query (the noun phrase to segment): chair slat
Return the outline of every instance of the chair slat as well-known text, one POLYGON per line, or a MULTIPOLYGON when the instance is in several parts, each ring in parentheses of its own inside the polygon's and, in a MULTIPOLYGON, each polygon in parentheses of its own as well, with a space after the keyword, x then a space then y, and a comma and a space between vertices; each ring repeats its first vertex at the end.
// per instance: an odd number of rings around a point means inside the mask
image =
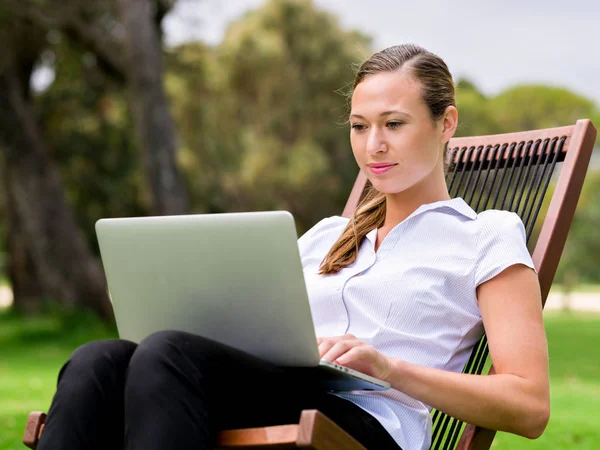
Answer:
POLYGON ((561 139, 557 145, 558 148, 554 150, 551 169, 549 173, 545 178, 542 189, 540 194, 542 197, 535 210, 533 218, 527 230, 527 236, 530 236, 532 234, 534 225, 536 222, 549 185, 557 163, 559 158, 558 157, 562 150, 565 140, 561 139))

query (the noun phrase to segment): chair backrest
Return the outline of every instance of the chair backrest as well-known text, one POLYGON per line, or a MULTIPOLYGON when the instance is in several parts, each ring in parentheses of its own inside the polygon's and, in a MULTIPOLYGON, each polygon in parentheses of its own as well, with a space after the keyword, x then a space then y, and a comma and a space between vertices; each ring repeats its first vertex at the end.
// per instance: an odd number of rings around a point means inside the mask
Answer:
MULTIPOLYGON (((533 248, 532 257, 538 273, 544 305, 550 289, 575 211, 595 141, 596 130, 590 120, 579 120, 575 125, 563 127, 496 135, 456 138, 450 140, 449 149, 452 164, 446 176, 451 197, 461 197, 477 212, 489 209, 501 209, 516 212, 521 218, 525 226, 529 249, 533 248), (551 180, 555 178, 558 171, 558 177, 545 217, 538 217, 551 180)), ((496 432, 465 424, 438 411, 433 412, 434 429, 431 449, 488 450, 496 432)), ((463 372, 481 374, 488 355, 487 342, 484 336, 474 349, 463 372)), ((343 213, 344 217, 350 217, 359 202, 367 184, 366 176, 360 172, 343 213)))

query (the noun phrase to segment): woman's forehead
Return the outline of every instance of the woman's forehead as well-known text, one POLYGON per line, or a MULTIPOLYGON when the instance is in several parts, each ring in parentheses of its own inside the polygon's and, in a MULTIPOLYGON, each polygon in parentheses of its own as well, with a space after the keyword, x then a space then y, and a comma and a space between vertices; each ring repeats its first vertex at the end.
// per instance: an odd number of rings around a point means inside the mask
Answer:
POLYGON ((351 104, 352 114, 362 115, 382 112, 394 110, 407 110, 422 109, 424 105, 421 98, 421 88, 420 83, 404 71, 398 71, 394 72, 384 72, 368 76, 360 83, 356 87, 353 92, 351 104))

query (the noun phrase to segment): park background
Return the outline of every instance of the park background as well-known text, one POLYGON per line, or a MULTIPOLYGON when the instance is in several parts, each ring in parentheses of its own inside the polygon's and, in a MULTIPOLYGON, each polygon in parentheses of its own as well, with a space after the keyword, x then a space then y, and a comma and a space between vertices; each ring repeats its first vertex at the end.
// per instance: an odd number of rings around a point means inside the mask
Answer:
MULTIPOLYGON (((491 7, 467 0, 459 5, 433 0, 408 5, 397 1, 228 0, 0 0, 0 367, 0 449, 19 449, 26 416, 30 410, 47 410, 60 366, 75 347, 92 339, 116 336, 93 226, 102 217, 287 209, 294 213, 300 234, 323 217, 340 213, 357 172, 349 146, 346 96, 354 67, 373 52, 397 43, 415 42, 443 56, 455 77, 461 126, 456 135, 490 134, 573 124, 579 118, 589 118, 600 126, 600 63, 592 52, 598 42, 593 24, 600 20, 600 6, 590 2, 507 2, 491 7)), ((600 150, 596 148, 545 314, 551 359, 552 416, 546 433, 536 442, 499 432, 492 449, 600 449, 600 358, 595 344, 600 336, 600 150)))

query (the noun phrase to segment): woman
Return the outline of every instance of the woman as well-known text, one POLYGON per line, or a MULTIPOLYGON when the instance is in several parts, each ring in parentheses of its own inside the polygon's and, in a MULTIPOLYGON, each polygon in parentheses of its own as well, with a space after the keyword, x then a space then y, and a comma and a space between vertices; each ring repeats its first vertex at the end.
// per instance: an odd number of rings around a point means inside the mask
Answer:
POLYGON ((502 211, 475 212, 461 199, 450 199, 444 176, 447 144, 457 128, 457 116, 452 78, 442 59, 414 45, 401 45, 381 51, 362 64, 356 76, 351 101, 351 145, 359 167, 367 174, 373 189, 350 220, 339 217, 324 219, 300 238, 299 245, 321 357, 390 382, 393 388, 383 392, 326 393, 306 383, 295 370, 279 368, 207 339, 179 332, 159 332, 138 344, 120 340, 92 342, 76 350, 63 369, 38 449, 210 449, 217 430, 287 423, 297 420, 302 409, 320 409, 369 449, 428 449, 431 437, 431 406, 470 423, 535 438, 543 432, 549 417, 548 359, 537 276, 525 244, 523 224, 515 214, 502 211), (480 376, 460 373, 474 344, 485 330, 496 375, 480 376))

